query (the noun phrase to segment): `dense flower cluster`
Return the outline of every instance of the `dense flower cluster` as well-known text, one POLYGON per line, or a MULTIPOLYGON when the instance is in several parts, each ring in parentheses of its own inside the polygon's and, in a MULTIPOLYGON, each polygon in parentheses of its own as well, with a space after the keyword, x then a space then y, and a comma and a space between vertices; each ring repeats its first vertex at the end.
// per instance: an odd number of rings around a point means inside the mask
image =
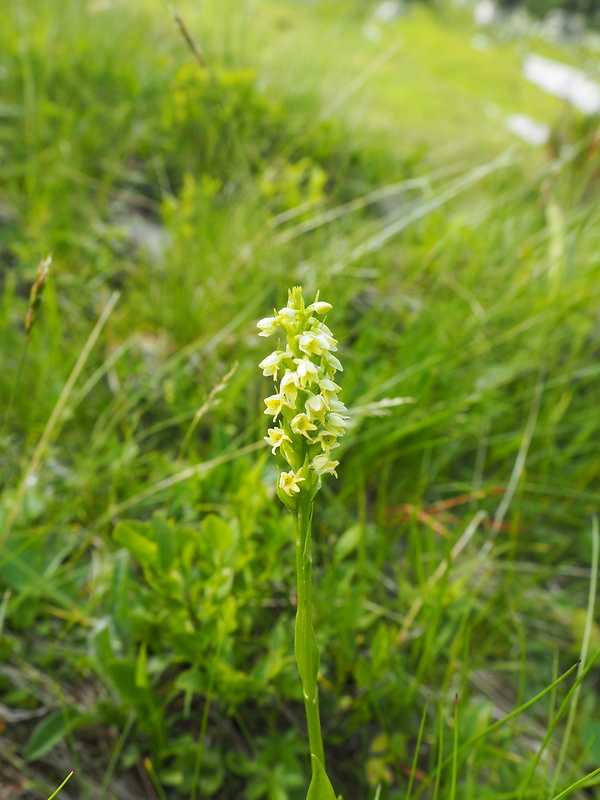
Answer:
POLYGON ((304 489, 312 493, 319 489, 321 475, 331 473, 337 477, 336 468, 339 462, 333 459, 331 453, 338 446, 338 439, 344 432, 345 422, 348 418, 346 406, 338 399, 339 386, 334 382, 335 372, 343 370, 340 362, 333 354, 337 349, 337 343, 328 327, 312 314, 324 315, 332 308, 331 304, 317 300, 305 308, 302 288, 296 287, 289 292, 287 305, 273 316, 262 319, 257 323, 261 336, 269 336, 279 329, 286 335, 285 350, 278 349, 260 363, 264 376, 272 376, 277 385, 277 392, 265 399, 265 414, 272 416, 275 427, 269 428, 266 440, 275 454, 278 449, 292 469, 288 472, 281 472, 279 480, 279 493, 291 497, 304 489))

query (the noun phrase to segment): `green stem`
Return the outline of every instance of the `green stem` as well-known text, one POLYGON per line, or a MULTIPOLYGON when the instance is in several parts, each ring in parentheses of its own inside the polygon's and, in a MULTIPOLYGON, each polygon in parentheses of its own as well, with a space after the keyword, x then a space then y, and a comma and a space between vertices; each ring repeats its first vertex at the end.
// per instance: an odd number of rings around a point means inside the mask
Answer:
POLYGON ((303 688, 308 730, 310 753, 316 756, 325 769, 324 753, 320 721, 317 678, 319 663, 319 653, 311 617, 312 581, 312 548, 311 527, 313 508, 313 500, 306 497, 298 497, 295 518, 297 581, 298 598, 295 631, 295 652, 303 688))

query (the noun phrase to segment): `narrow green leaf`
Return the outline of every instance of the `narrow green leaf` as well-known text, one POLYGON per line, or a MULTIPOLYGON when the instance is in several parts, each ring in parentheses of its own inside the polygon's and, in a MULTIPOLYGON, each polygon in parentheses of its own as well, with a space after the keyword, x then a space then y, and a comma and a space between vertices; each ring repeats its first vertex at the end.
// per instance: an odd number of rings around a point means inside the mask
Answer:
POLYGON ((67 783, 70 779, 74 773, 73 769, 67 776, 57 789, 49 796, 48 800, 53 800, 67 783))
POLYGON ((555 800, 562 800, 571 794, 578 789, 584 787, 587 782, 600 773, 600 768, 598 768, 593 771, 587 775, 577 781, 562 791, 552 799, 555 800))
POLYGON ((26 746, 24 756, 27 761, 33 761, 43 756, 69 734, 76 724, 84 719, 75 709, 63 709, 52 713, 41 721, 34 730, 26 746))
POLYGON ((111 681, 122 698, 137 706, 143 703, 147 697, 146 690, 138 686, 136 682, 136 665, 132 662, 122 659, 112 659, 105 664, 106 675, 111 681))
POLYGON ((320 659, 318 646, 312 622, 309 618, 305 608, 299 609, 296 617, 295 630, 295 638, 294 642, 296 658, 301 680, 306 693, 310 687, 316 686, 320 659))
POLYGON ((139 562, 143 566, 155 566, 158 559, 158 545, 141 532, 147 530, 149 526, 143 525, 136 525, 126 522, 119 522, 116 526, 113 532, 113 537, 117 542, 125 547, 139 562))
POLYGON ((159 564, 161 571, 165 574, 169 572, 176 556, 176 551, 174 539, 174 533, 167 521, 161 513, 158 512, 153 515, 152 522, 154 534, 158 549, 159 564))
POLYGON ((457 783, 458 763, 458 707, 459 703, 458 694, 455 696, 454 717, 453 746, 452 755, 452 769, 451 790, 450 799, 455 800, 457 783))
POLYGON ((418 757, 419 757, 421 744, 429 703, 429 698, 427 698, 422 715, 412 764, 410 773, 409 782, 406 795, 406 800, 410 800, 414 778, 416 773, 418 757))
POLYGON ((363 524, 355 524, 346 530, 335 543, 334 552, 334 557, 336 562, 341 561, 352 553, 358 546, 363 536, 363 524))
POLYGON ((136 664, 135 677, 135 685, 139 688, 148 688, 147 661, 147 646, 146 642, 142 642, 140 647, 136 664))

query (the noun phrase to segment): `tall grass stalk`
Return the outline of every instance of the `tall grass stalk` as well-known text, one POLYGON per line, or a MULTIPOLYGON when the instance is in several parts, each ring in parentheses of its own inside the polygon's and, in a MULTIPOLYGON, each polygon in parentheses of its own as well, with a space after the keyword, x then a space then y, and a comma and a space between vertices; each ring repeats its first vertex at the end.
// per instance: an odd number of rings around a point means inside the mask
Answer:
POLYGON ((454 701, 454 721, 453 740, 452 763, 452 771, 450 793, 450 800, 455 800, 458 780, 458 751, 459 747, 458 742, 458 724, 459 716, 458 712, 459 706, 459 699, 457 694, 454 701))
POLYGON ((28 479, 38 471, 44 454, 54 434, 75 384, 104 326, 108 320, 120 296, 120 292, 114 292, 108 301, 82 349, 53 409, 19 485, 16 496, 0 533, 0 555, 1 555, 9 535, 21 509, 28 485, 28 479))
POLYGON ((411 767, 410 775, 405 800, 410 800, 414 779, 416 773, 417 765, 425 723, 427 716, 430 698, 427 698, 423 711, 419 728, 415 750, 411 767))

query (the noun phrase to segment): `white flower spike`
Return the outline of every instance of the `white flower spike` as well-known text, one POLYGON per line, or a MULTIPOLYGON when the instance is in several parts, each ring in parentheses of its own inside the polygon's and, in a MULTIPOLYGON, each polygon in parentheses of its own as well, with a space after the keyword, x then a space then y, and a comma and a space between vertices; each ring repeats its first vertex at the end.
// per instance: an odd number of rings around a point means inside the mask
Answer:
POLYGON ((345 405, 338 398, 340 387, 335 381, 335 374, 342 371, 342 364, 333 354, 338 344, 331 331, 317 316, 327 314, 333 306, 316 298, 312 304, 305 306, 302 288, 296 287, 288 292, 288 303, 272 316, 260 320, 257 325, 260 336, 269 336, 279 329, 286 341, 285 349, 278 349, 260 362, 264 375, 274 377, 276 393, 265 399, 265 414, 273 416, 280 427, 269 428, 265 441, 271 446, 273 454, 280 453, 290 466, 290 472, 281 472, 278 484, 279 497, 290 507, 294 506, 297 497, 314 497, 320 486, 321 476, 332 473, 337 478, 336 468, 340 462, 331 459, 331 451, 339 445, 338 438, 343 435, 345 422, 348 418, 345 405))

